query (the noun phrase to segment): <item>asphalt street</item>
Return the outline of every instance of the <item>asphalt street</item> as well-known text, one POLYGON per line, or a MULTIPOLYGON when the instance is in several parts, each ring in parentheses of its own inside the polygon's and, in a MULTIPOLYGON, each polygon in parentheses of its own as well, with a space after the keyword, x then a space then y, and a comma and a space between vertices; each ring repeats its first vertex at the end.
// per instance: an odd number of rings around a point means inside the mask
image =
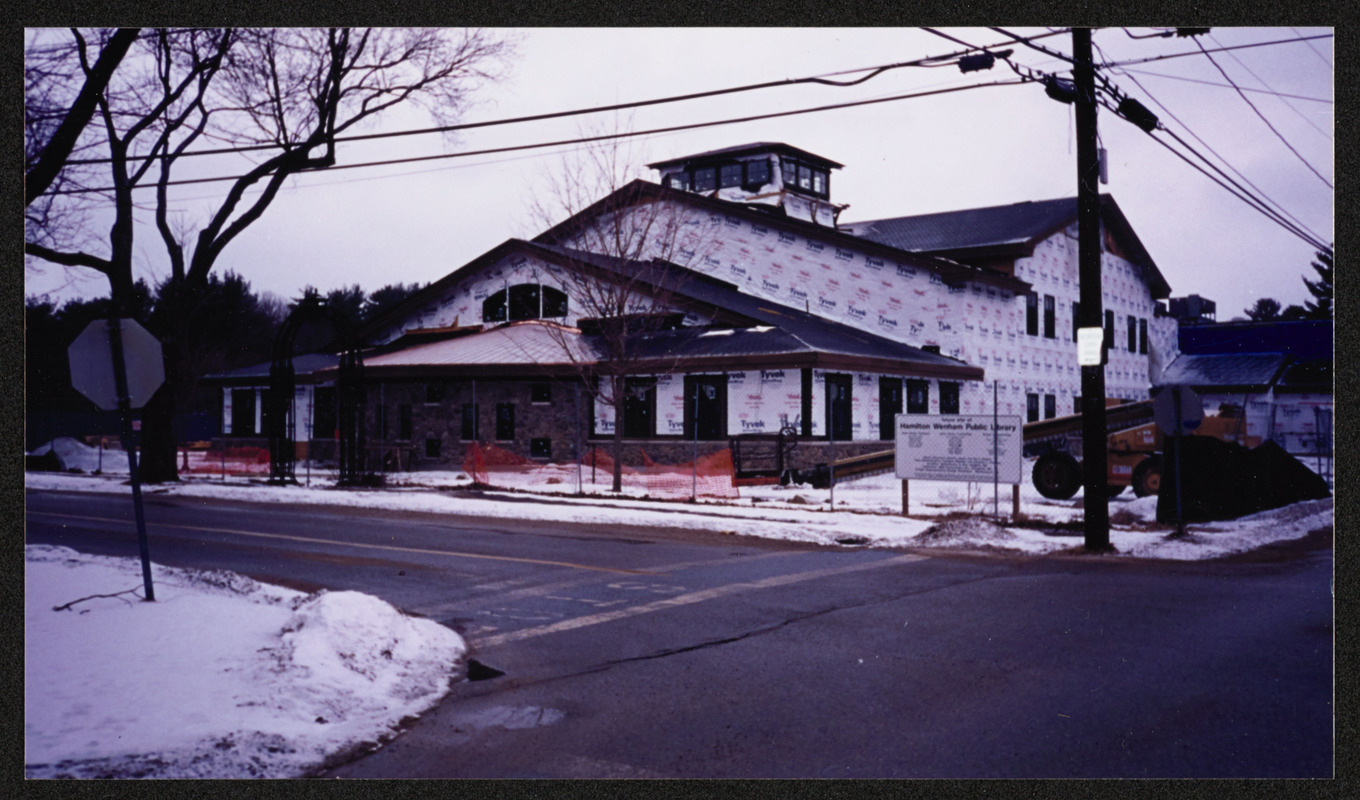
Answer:
MULTIPOLYGON (((600 778, 623 777, 1330 777, 1333 763, 1333 563, 1330 539, 1311 540, 1266 556, 1201 563, 1162 563, 1094 556, 1045 558, 802 545, 674 529, 593 526, 199 500, 150 494, 146 508, 153 560, 167 565, 226 569, 302 589, 360 590, 456 629, 467 639, 480 668, 399 737, 372 753, 326 770, 333 777, 600 778)), ((136 556, 136 534, 127 497, 29 491, 26 539, 96 553, 136 556)))

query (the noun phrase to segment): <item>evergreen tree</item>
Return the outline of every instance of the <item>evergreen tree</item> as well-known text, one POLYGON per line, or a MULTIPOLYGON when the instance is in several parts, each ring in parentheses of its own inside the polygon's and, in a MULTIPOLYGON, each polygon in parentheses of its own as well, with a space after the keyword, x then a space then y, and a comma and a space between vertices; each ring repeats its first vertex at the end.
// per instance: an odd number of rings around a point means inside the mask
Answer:
POLYGON ((1273 298, 1264 297, 1258 299, 1253 306, 1244 310, 1250 320, 1259 322, 1277 320, 1281 315, 1281 304, 1273 298))
POLYGON ((1309 292, 1314 297, 1314 301, 1305 301, 1303 309, 1305 319, 1333 319, 1333 252, 1331 247, 1317 253, 1317 260, 1310 264, 1319 277, 1317 281, 1311 281, 1305 278, 1303 280, 1309 292))

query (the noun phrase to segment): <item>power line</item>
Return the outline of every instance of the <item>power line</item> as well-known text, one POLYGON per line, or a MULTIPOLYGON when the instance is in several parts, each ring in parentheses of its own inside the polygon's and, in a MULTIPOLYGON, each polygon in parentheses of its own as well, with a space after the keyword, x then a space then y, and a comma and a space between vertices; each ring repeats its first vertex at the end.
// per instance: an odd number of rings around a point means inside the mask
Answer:
MULTIPOLYGON (((1326 180, 1319 171, 1310 164, 1302 155, 1274 126, 1248 97, 1237 86, 1209 52, 1205 50, 1204 54, 1229 83, 1237 90, 1239 95, 1252 109, 1256 114, 1292 153, 1329 188, 1334 188, 1332 183, 1326 180)), ((1204 50, 1203 45, 1196 40, 1197 46, 1204 50)))
MULTIPOLYGON (((1132 74, 1127 76, 1147 95, 1149 99, 1180 125, 1192 137, 1256 192, 1259 198, 1270 204, 1282 214, 1287 217, 1301 229, 1316 238, 1321 239, 1319 235, 1310 229, 1300 220, 1291 214, 1279 203, 1273 200, 1228 161, 1162 103, 1155 98, 1132 74)), ((1227 179, 1225 174, 1200 154, 1195 154, 1227 179)), ((1233 182, 1240 189, 1243 187, 1233 182)))
MULTIPOLYGON (((1284 219, 1281 215, 1268 207, 1261 201, 1243 190, 1234 188, 1209 172, 1167 143, 1154 135, 1152 131, 1146 131, 1151 139, 1185 162, 1191 167, 1289 232, 1314 247, 1321 247, 1320 240, 1284 219)), ((1161 129, 1178 142, 1183 147, 1217 171, 1222 172, 1173 132, 1162 126, 1161 129)), ((1118 108, 1106 101, 1102 100, 1102 105, 1118 115, 1118 108)))
MULTIPOLYGON (((1333 66, 1332 62, 1327 59, 1318 49, 1308 42, 1308 46, 1328 68, 1332 68, 1333 66)), ((1296 28, 1291 28, 1289 29, 1297 35, 1302 36, 1304 35, 1296 28)))
MULTIPOLYGON (((939 56, 932 56, 905 62, 835 72, 800 78, 788 79, 609 105, 501 119, 408 130, 334 137, 331 141, 338 143, 452 132, 632 109, 772 88, 809 84, 818 84, 841 88, 859 85, 887 71, 909 67, 948 66, 948 61, 972 52, 1001 46, 1012 42, 1003 42, 984 48, 970 47, 966 50, 939 56), (828 78, 860 72, 871 73, 855 80, 835 81, 828 78)), ((269 143, 190 151, 177 157, 211 155, 236 154, 255 151, 282 149, 278 143, 269 143)), ((109 158, 93 159, 70 159, 67 164, 87 164, 110 163, 109 158)), ((164 158, 164 155, 128 156, 128 161, 164 158)), ((1063 32, 1038 34, 1028 39, 1046 38, 1063 32)))
POLYGON ((1305 42, 1318 39, 1333 38, 1333 34, 1321 34, 1310 36, 1304 36, 1296 38, 1253 43, 1217 48, 1210 50, 1206 50, 1201 47, 1201 52, 1191 51, 1116 62, 1105 62, 1095 65, 1099 68, 1119 67, 1176 58, 1206 54, 1212 52, 1220 52, 1290 43, 1305 42))
MULTIPOLYGON (((296 174, 323 172, 407 163, 414 163, 563 146, 666 133, 793 116, 930 96, 995 86, 1020 85, 1024 80, 1012 80, 977 84, 815 107, 743 117, 665 127, 641 131, 618 133, 523 145, 358 163, 300 170, 296 174)), ((239 180, 240 175, 168 181, 166 186, 174 186, 233 181, 239 180)), ((54 194, 87 194, 113 191, 114 186, 54 192, 54 194)), ((138 184, 134 189, 156 188, 154 184, 138 184)))
MULTIPOLYGON (((1279 96, 1267 82, 1259 76, 1244 62, 1233 53, 1229 51, 1228 55, 1253 77, 1259 83, 1271 91, 1270 93, 1279 96)), ((1303 120, 1331 142, 1332 137, 1320 128, 1286 99, 1281 96, 1281 101, 1303 120)), ((1235 87, 1239 92, 1245 91, 1245 87, 1235 87)))
MULTIPOLYGON (((1129 74, 1133 73, 1224 88, 1234 88, 1229 84, 1216 82, 1143 70, 1119 68, 1122 74, 1129 74)), ((1334 100, 1286 93, 1263 89, 1244 87, 1239 87, 1243 91, 1272 95, 1283 98, 1289 98, 1327 104, 1334 104, 1334 100)))

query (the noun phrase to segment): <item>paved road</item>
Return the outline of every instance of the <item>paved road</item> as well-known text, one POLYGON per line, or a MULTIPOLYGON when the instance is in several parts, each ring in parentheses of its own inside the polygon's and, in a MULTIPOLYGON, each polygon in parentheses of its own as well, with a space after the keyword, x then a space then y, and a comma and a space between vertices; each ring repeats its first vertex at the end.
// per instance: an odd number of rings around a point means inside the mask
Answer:
MULTIPOLYGON (((1332 763, 1332 552, 1327 541, 1273 558, 1209 564, 1142 563, 1104 558, 1001 558, 807 546, 648 528, 597 530, 586 526, 455 519, 431 515, 242 504, 151 496, 147 508, 154 560, 171 565, 219 567, 299 588, 360 589, 461 631, 479 661, 504 675, 457 684, 448 699, 387 747, 326 773, 338 777, 1329 777, 1332 763)), ((29 492, 27 539, 102 553, 136 554, 127 498, 29 492)))

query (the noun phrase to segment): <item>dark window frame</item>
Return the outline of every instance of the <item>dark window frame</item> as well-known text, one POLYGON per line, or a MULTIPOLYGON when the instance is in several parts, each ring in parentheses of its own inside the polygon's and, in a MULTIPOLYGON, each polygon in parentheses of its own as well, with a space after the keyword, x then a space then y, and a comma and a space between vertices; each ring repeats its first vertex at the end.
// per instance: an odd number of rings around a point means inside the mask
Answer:
POLYGON ((441 457, 442 445, 442 439, 437 436, 428 436, 425 440, 425 458, 437 459, 441 457))
POLYGON ((623 438, 640 439, 655 438, 656 412, 656 379, 652 377, 624 378, 624 396, 620 401, 616 409, 616 425, 623 425, 623 438))
POLYGON ((1079 337, 1080 321, 1081 317, 1080 312, 1080 303, 1075 300, 1072 304, 1072 342, 1078 341, 1079 337))
POLYGON ((718 170, 716 166, 701 166, 693 168, 690 180, 692 191, 697 192, 709 192, 718 189, 718 170), (701 179, 706 179, 701 183, 701 179))
POLYGON ((894 377, 879 377, 879 440, 891 440, 895 438, 895 416, 903 412, 905 401, 905 393, 902 379, 894 377))
POLYGON ((1026 335, 1031 336, 1038 336, 1039 330, 1038 295, 1035 293, 1027 293, 1026 298, 1025 317, 1026 335))
POLYGON ((1026 393, 1026 423, 1039 421, 1040 417, 1040 395, 1037 393, 1026 393))
POLYGON ((1056 339, 1056 303, 1055 298, 1051 295, 1043 295, 1043 338, 1056 339))
POLYGON ((530 445, 529 454, 531 458, 540 459, 551 459, 551 437, 536 437, 530 439, 530 445))
POLYGON ((232 431, 231 436, 254 437, 259 433, 256 429, 256 418, 257 392, 255 388, 247 389, 232 389, 232 411, 231 415, 232 431), (248 422, 244 427, 241 422, 248 422), (243 398, 246 402, 242 403, 243 398), (242 431, 243 426, 246 430, 242 431))
POLYGON ((699 441, 716 441, 728 438, 727 423, 727 374, 696 374, 684 376, 683 392, 684 403, 682 437, 688 441, 694 441, 697 432, 699 441), (710 398, 706 393, 700 397, 696 416, 696 392, 702 387, 713 387, 713 394, 710 398))
POLYGON ((1127 315, 1127 322, 1128 327, 1127 336, 1128 353, 1137 353, 1137 318, 1133 315, 1127 315))
POLYGON ((848 442, 853 440, 853 398, 854 384, 853 375, 842 373, 829 373, 824 376, 823 388, 825 413, 824 412, 825 436, 839 442, 848 442))
POLYGON ((548 382, 536 382, 530 384, 530 398, 531 404, 551 404, 552 400, 552 384, 548 382))
POLYGON ((1107 351, 1114 349, 1115 329, 1115 315, 1113 310, 1104 310, 1104 347, 1107 351))
POLYGON ((960 382, 939 381, 940 395, 940 414, 956 415, 960 413, 960 404, 961 386, 960 382))
POLYGON ((745 168, 740 162, 726 162, 718 165, 718 188, 735 188, 743 186, 745 182, 745 168))
POLYGON ((749 190, 757 189, 772 182, 773 174, 769 158, 760 158, 743 162, 743 187, 749 190), (752 167, 759 165, 763 168, 763 175, 754 175, 752 167))
POLYGON ((908 414, 929 414, 930 384, 928 380, 920 379, 906 379, 905 384, 905 403, 908 414), (915 393, 919 391, 919 396, 915 393))
POLYGON ((1056 395, 1052 394, 1045 394, 1043 399, 1044 407, 1044 419, 1051 419, 1057 416, 1056 411, 1056 395))
POLYGON ((1138 319, 1139 336, 1138 349, 1138 353, 1142 355, 1148 354, 1149 350, 1148 327, 1148 319, 1138 319))

